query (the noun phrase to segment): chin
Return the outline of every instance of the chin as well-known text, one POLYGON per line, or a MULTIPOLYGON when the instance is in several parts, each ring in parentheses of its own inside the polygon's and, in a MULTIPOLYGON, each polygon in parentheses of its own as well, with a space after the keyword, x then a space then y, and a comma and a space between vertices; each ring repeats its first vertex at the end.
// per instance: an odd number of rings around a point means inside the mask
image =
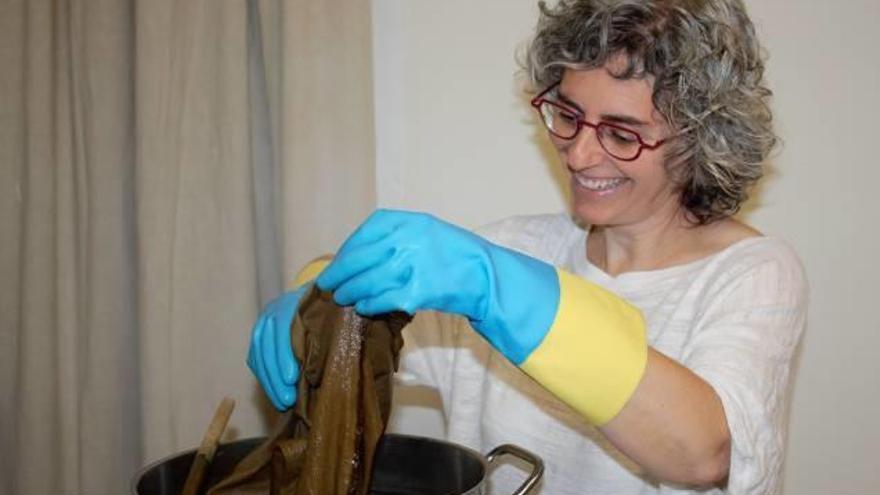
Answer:
POLYGON ((581 225, 598 226, 610 226, 618 223, 615 219, 616 215, 612 212, 605 209, 596 208, 592 205, 580 205, 576 203, 572 206, 572 212, 574 217, 581 225))
POLYGON ((596 193, 581 188, 573 181, 571 193, 571 209, 575 218, 583 225, 600 226, 611 226, 625 223, 626 210, 631 208, 634 198, 629 193, 630 189, 625 186, 611 194, 596 193))

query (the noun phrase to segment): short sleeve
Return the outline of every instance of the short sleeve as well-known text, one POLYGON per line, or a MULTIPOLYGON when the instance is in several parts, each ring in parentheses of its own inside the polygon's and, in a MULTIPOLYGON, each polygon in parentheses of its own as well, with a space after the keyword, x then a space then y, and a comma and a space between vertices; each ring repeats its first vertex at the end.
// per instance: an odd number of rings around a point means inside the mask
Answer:
POLYGON ((569 247, 570 242, 582 233, 567 214, 545 214, 541 215, 517 216, 507 218, 475 229, 475 233, 494 243, 544 261, 553 264, 559 261, 563 252, 569 247))
POLYGON ((805 325, 808 295, 807 283, 802 265, 793 251, 780 243, 759 253, 750 253, 736 261, 714 285, 707 287, 704 309, 698 315, 693 335, 682 356, 683 363, 711 385, 722 402, 731 435, 731 461, 727 492, 733 494, 776 493, 781 490, 782 474, 793 358, 805 325))

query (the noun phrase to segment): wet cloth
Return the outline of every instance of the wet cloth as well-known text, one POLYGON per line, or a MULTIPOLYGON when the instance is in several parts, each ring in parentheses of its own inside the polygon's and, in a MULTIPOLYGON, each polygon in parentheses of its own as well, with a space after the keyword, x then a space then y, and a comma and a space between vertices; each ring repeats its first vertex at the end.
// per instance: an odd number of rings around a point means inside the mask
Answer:
POLYGON ((278 428, 256 449, 238 464, 233 472, 209 491, 210 495, 272 494, 277 495, 367 495, 376 445, 384 431, 391 408, 392 386, 391 377, 398 364, 398 354, 403 344, 400 332, 410 319, 405 313, 394 313, 375 318, 362 318, 351 308, 342 308, 334 303, 329 293, 313 289, 302 300, 291 328, 291 341, 295 356, 301 367, 297 401, 293 408, 284 414, 278 428))
MULTIPOLYGON (((489 240, 536 257, 600 285, 640 308, 646 320, 650 346, 683 364, 711 385, 723 403, 732 438, 730 475, 727 488, 695 493, 767 494, 781 491, 792 358, 806 322, 807 286, 803 268, 796 254, 785 243, 770 237, 748 238, 704 259, 664 269, 611 276, 587 261, 587 231, 575 225, 566 214, 513 217, 477 231, 489 240)), ((696 492, 657 483, 619 453, 595 428, 506 360, 473 331, 465 320, 441 313, 420 312, 409 326, 398 380, 437 388, 442 400, 448 440, 485 452, 504 442, 523 446, 543 458, 546 467, 541 488, 534 494, 551 495, 611 494, 619 495, 680 494, 696 492)), ((522 480, 522 471, 501 466, 491 474, 491 494, 511 493, 522 480)))

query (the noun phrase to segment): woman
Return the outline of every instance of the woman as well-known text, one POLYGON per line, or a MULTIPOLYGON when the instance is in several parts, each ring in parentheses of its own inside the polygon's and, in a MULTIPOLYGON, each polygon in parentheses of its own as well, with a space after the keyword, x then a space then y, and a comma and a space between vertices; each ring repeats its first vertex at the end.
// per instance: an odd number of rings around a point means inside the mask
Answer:
MULTIPOLYGON (((573 214, 510 218, 474 234, 425 214, 378 210, 351 235, 328 266, 313 264, 301 278, 333 292, 336 301, 369 315, 395 310, 419 313, 410 327, 403 374, 440 389, 450 439, 483 450, 506 441, 519 444, 543 456, 547 469, 541 493, 774 493, 780 491, 791 360, 805 322, 806 284, 800 262, 787 246, 732 218, 762 173, 762 163, 775 144, 760 48, 751 22, 740 0, 561 0, 554 8, 541 4, 542 14, 525 65, 538 94, 532 102, 571 178, 573 214)), ((272 303, 256 323, 248 363, 279 410, 293 404, 297 369, 284 336, 303 288, 272 303)), ((510 493, 517 475, 497 472, 492 490, 510 493)))

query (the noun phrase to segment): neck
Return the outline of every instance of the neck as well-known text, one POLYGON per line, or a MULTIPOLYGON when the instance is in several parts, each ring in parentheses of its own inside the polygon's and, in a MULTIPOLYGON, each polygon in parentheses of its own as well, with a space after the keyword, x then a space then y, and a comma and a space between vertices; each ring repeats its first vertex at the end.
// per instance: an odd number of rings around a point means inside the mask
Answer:
POLYGON ((613 276, 632 271, 643 271, 660 269, 686 261, 689 251, 688 246, 692 244, 694 234, 699 228, 689 223, 683 210, 677 209, 669 215, 657 216, 635 225, 624 225, 592 226, 589 240, 588 257, 591 262, 613 276))

